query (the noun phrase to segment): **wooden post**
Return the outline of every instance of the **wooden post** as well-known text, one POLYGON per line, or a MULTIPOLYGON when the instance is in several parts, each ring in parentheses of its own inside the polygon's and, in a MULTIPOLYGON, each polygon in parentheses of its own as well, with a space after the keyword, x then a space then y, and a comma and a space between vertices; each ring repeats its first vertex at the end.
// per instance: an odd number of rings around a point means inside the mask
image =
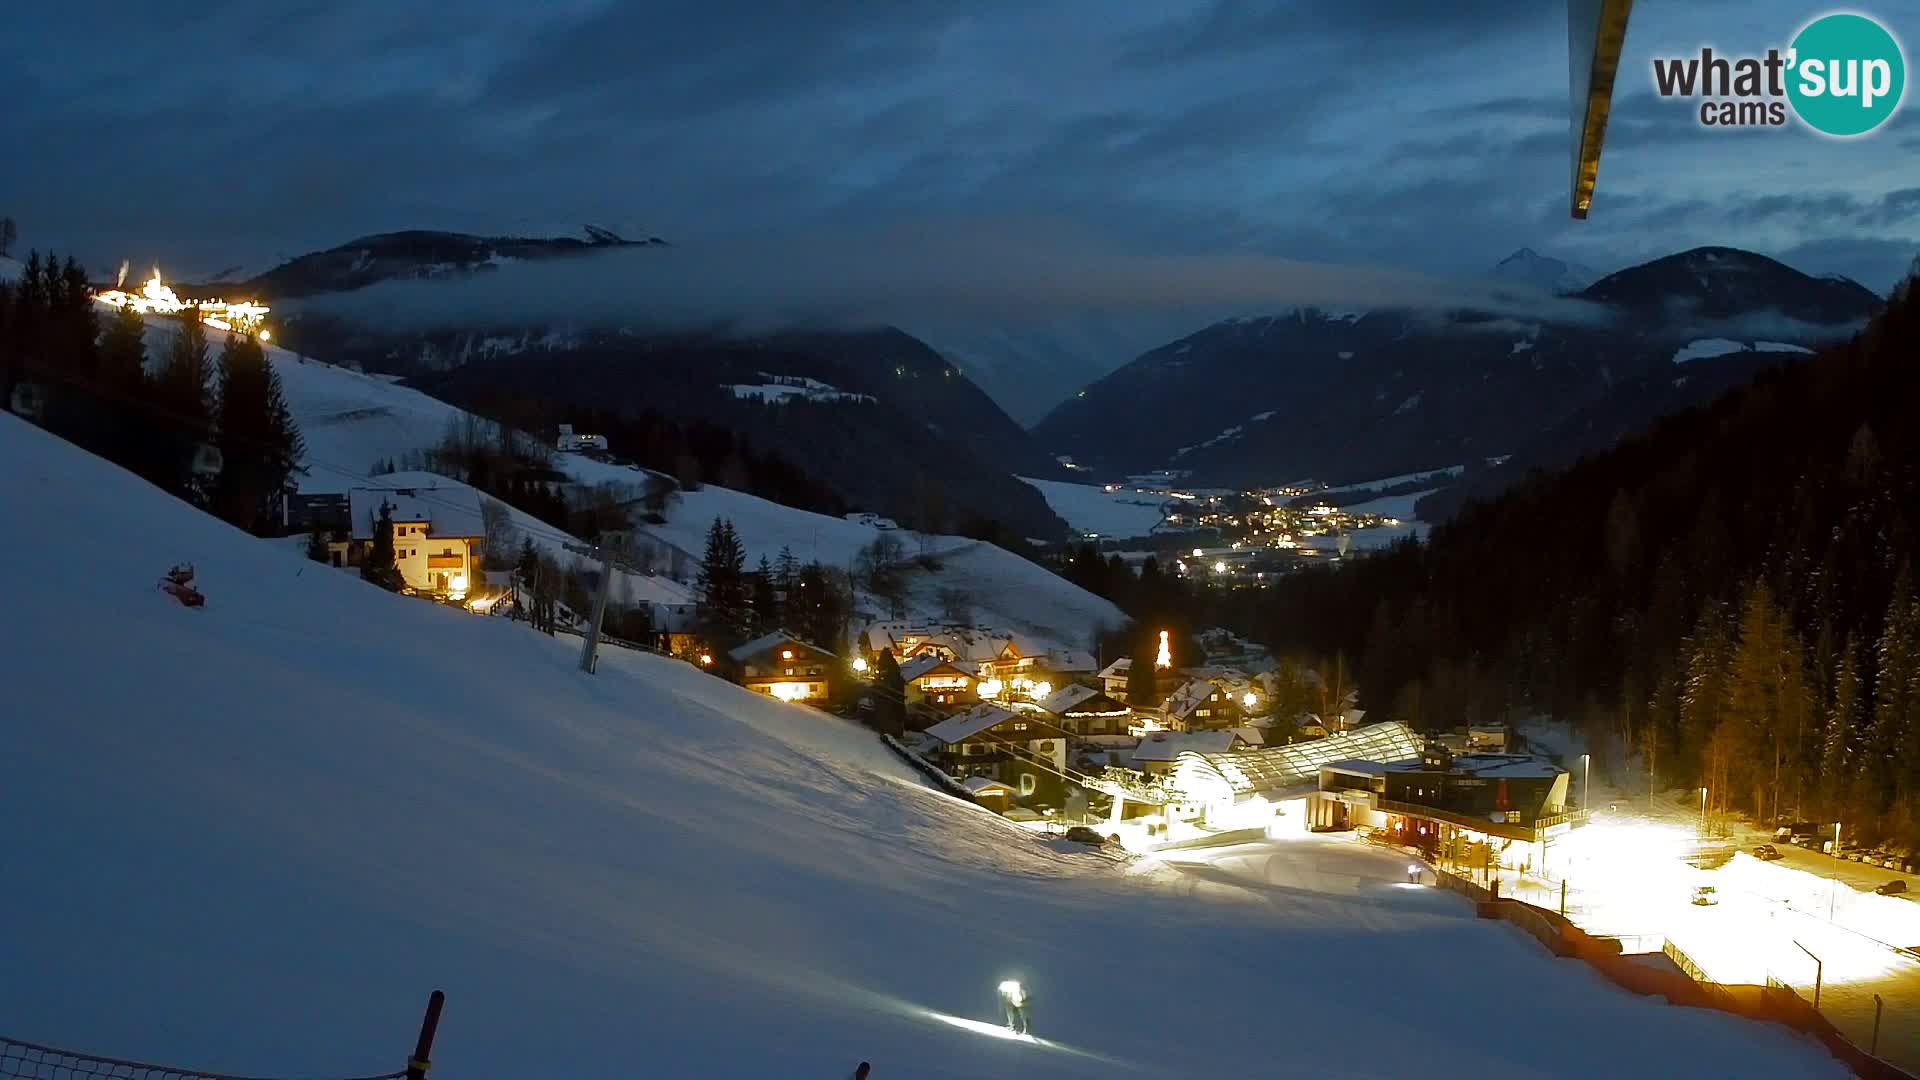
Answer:
POLYGON ((443 991, 436 989, 431 993, 414 1052, 407 1062, 406 1075, 407 1080, 424 1080, 431 1065, 430 1056, 445 998, 443 991))
POLYGON ((1883 1004, 1881 996, 1877 993, 1873 995, 1875 1006, 1875 1012, 1869 1053, 1877 1056, 1877 1043, 1883 1004))

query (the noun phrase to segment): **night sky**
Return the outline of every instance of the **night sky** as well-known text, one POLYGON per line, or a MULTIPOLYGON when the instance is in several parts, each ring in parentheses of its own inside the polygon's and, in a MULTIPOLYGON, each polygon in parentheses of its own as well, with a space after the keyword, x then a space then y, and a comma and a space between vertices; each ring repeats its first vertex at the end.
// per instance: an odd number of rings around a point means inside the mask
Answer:
MULTIPOLYGON (((1911 104, 1870 138, 1835 142, 1799 128, 1709 132, 1686 105, 1653 97, 1650 57, 1782 45, 1819 10, 1797 3, 1708 0, 1636 4, 1592 220, 1569 220, 1565 4, 1547 0, 1034 3, 816 0, 807 4, 495 2, 424 6, 333 0, 309 4, 12 4, 0 42, 0 211, 19 219, 22 245, 70 250, 99 267, 126 257, 208 274, 235 265, 249 271, 366 233, 420 227, 491 233, 571 232, 584 221, 691 246, 801 230, 817 237, 933 222, 1041 223, 1154 256, 1249 254, 1451 275, 1475 274, 1521 245, 1606 270, 1703 242, 1754 248, 1813 272, 1843 272, 1884 291, 1920 247, 1920 125, 1911 104)), ((1915 0, 1879 0, 1864 9, 1901 34, 1920 13, 1915 0)))

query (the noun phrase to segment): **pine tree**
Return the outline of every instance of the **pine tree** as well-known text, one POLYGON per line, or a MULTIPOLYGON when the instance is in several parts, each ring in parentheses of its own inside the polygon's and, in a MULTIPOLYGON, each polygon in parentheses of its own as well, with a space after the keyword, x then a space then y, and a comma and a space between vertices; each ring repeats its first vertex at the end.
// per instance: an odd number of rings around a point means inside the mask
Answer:
POLYGON ((780 623, 780 614, 773 569, 768 559, 763 556, 760 560, 752 581, 750 602, 753 619, 753 634, 758 635, 773 631, 780 623))
POLYGON ((1881 806, 1904 802, 1920 792, 1920 704, 1920 598, 1916 598, 1910 573, 1904 567, 1898 578, 1886 612, 1876 654, 1875 699, 1865 758, 1869 789, 1882 800, 1881 806))
POLYGON ((362 561, 360 569, 362 578, 390 591, 399 592, 404 586, 404 580, 395 562, 392 510, 391 504, 383 500, 372 525, 372 539, 370 549, 362 561))
POLYGON ((780 608, 780 616, 778 621, 785 625, 791 625, 795 620, 790 611, 792 596, 800 569, 800 563, 789 546, 783 546, 774 565, 775 589, 780 608))
POLYGON ((1726 709, 1728 672, 1731 655, 1731 642, 1718 607, 1706 610, 1685 646, 1687 660, 1680 701, 1675 776, 1693 775, 1709 786, 1714 786, 1717 765, 1712 756, 1713 739, 1721 729, 1726 709))
POLYGON ((905 728, 905 682, 891 651, 881 650, 874 666, 872 679, 874 708, 872 714, 874 727, 881 732, 896 736, 903 735, 905 728))
POLYGON ((196 309, 189 309, 173 335, 161 368, 148 390, 158 428, 152 451, 156 483, 196 505, 206 505, 210 488, 209 479, 195 475, 194 460, 199 446, 213 441, 210 364, 204 327, 196 309))
POLYGON ((730 521, 716 517, 710 527, 696 586, 697 614, 709 645, 723 652, 745 641, 751 624, 751 610, 744 568, 744 551, 730 521))
POLYGON ((805 641, 832 652, 844 652, 841 640, 847 615, 846 592, 828 569, 816 562, 805 565, 797 574, 791 600, 788 605, 788 616, 793 622, 787 627, 805 641))
POLYGON ((1172 687, 1162 687, 1162 673, 1156 666, 1159 648, 1159 631, 1143 624, 1135 628, 1131 660, 1128 671, 1127 703, 1135 709, 1159 709, 1172 687))
POLYGON ((243 528, 259 531, 267 527, 288 480, 304 452, 304 442, 288 411, 280 384, 258 340, 250 335, 230 332, 221 356, 221 379, 218 412, 218 442, 223 464, 215 491, 214 508, 224 519, 243 528))
POLYGON ((1832 704, 1828 710, 1822 732, 1820 770, 1820 803, 1826 817, 1842 818, 1849 799, 1854 744, 1861 734, 1863 707, 1861 678, 1858 661, 1858 649, 1853 635, 1848 635, 1836 671, 1832 704))
POLYGON ((49 387, 46 428, 93 452, 109 456, 116 423, 107 410, 111 398, 100 380, 97 318, 89 284, 82 269, 69 257, 63 267, 51 258, 40 266, 38 287, 33 294, 39 301, 39 363, 45 372, 43 380, 49 387))
POLYGON ((0 281, 0 406, 11 407, 13 389, 20 380, 16 350, 14 324, 16 304, 15 297, 16 291, 9 282, 0 281))
POLYGON ((112 317, 99 345, 101 395, 99 409, 110 425, 102 445, 106 456, 156 482, 162 481, 160 462, 153 452, 152 440, 156 427, 151 421, 151 414, 146 408, 147 388, 144 317, 130 307, 122 307, 112 317))

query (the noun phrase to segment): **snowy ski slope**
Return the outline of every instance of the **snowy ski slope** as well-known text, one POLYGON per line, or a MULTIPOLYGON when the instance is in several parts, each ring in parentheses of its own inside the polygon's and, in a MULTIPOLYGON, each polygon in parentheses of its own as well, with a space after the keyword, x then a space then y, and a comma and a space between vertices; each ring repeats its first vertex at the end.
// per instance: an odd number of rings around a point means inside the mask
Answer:
POLYGON ((248 1075, 345 1075, 398 1067, 427 989, 449 991, 434 1074, 449 1077, 844 1077, 863 1058, 880 1078, 1195 1076, 1844 1076, 1827 1054, 1780 1029, 1629 996, 1447 894, 1405 885, 1398 858, 1349 844, 1300 840, 1231 875, 1201 863, 1127 863, 1053 849, 994 816, 934 793, 859 728, 732 687, 672 660, 609 650, 596 677, 575 671, 575 642, 389 594, 242 534, 10 416, 0 416, 0 512, 60 527, 9 529, 0 577, 14 622, 4 649, 6 884, 0 891, 0 1031, 38 1042, 248 1075), (995 1037, 993 986, 1010 976, 1029 984, 1038 1043, 995 1037), (154 588, 162 568, 192 560, 208 605, 189 611, 154 588))
MULTIPOLYGON (((305 492, 343 491, 354 486, 400 486, 390 477, 366 477, 376 460, 395 460, 437 444, 451 425, 466 415, 461 409, 381 376, 358 373, 268 345, 267 350, 307 444, 307 473, 298 480, 305 492)), ((1120 626, 1126 618, 1114 605, 1007 551, 962 537, 926 537, 925 552, 955 554, 935 571, 916 569, 911 575, 917 618, 938 617, 940 588, 960 589, 972 596, 977 622, 1025 635, 1033 647, 1089 648, 1093 626, 1120 626)), ((846 568, 882 531, 855 522, 799 510, 741 492, 709 485, 686 493, 668 510, 668 523, 646 529, 698 560, 708 527, 716 516, 732 519, 746 546, 750 565, 789 546, 800 559, 846 568)), ((585 484, 613 483, 641 491, 642 473, 575 454, 559 454, 555 466, 585 484)), ((175 323, 150 318, 149 355, 162 356, 175 323)), ((546 539, 558 531, 516 514, 517 525, 556 553, 560 542, 546 539)), ((634 576, 631 585, 636 597, 653 599, 662 582, 634 576)), ((913 556, 924 551, 920 535, 894 529, 913 556)), ((224 332, 209 327, 209 340, 216 355, 224 332)), ((656 597, 664 602, 687 602, 678 595, 656 597)), ((440 487, 462 486, 442 478, 440 487)))

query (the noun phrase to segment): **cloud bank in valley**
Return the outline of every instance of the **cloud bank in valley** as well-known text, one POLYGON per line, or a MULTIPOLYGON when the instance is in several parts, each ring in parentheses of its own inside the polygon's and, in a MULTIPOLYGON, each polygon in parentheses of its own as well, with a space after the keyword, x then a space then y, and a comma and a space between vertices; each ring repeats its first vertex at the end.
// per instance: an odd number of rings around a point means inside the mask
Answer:
POLYGON ((748 332, 802 326, 911 325, 960 319, 1037 324, 1086 313, 1187 315, 1196 322, 1236 314, 1262 315, 1304 305, 1337 310, 1380 308, 1472 309, 1534 320, 1586 323, 1605 316, 1591 305, 1497 281, 1250 254, 1138 254, 1090 238, 1042 228, 995 224, 902 227, 865 233, 771 235, 688 247, 621 249, 572 258, 518 262, 457 279, 385 282, 353 293, 318 297, 289 305, 299 311, 343 317, 393 329, 489 328, 552 324, 588 327, 653 329, 726 325, 748 332))

